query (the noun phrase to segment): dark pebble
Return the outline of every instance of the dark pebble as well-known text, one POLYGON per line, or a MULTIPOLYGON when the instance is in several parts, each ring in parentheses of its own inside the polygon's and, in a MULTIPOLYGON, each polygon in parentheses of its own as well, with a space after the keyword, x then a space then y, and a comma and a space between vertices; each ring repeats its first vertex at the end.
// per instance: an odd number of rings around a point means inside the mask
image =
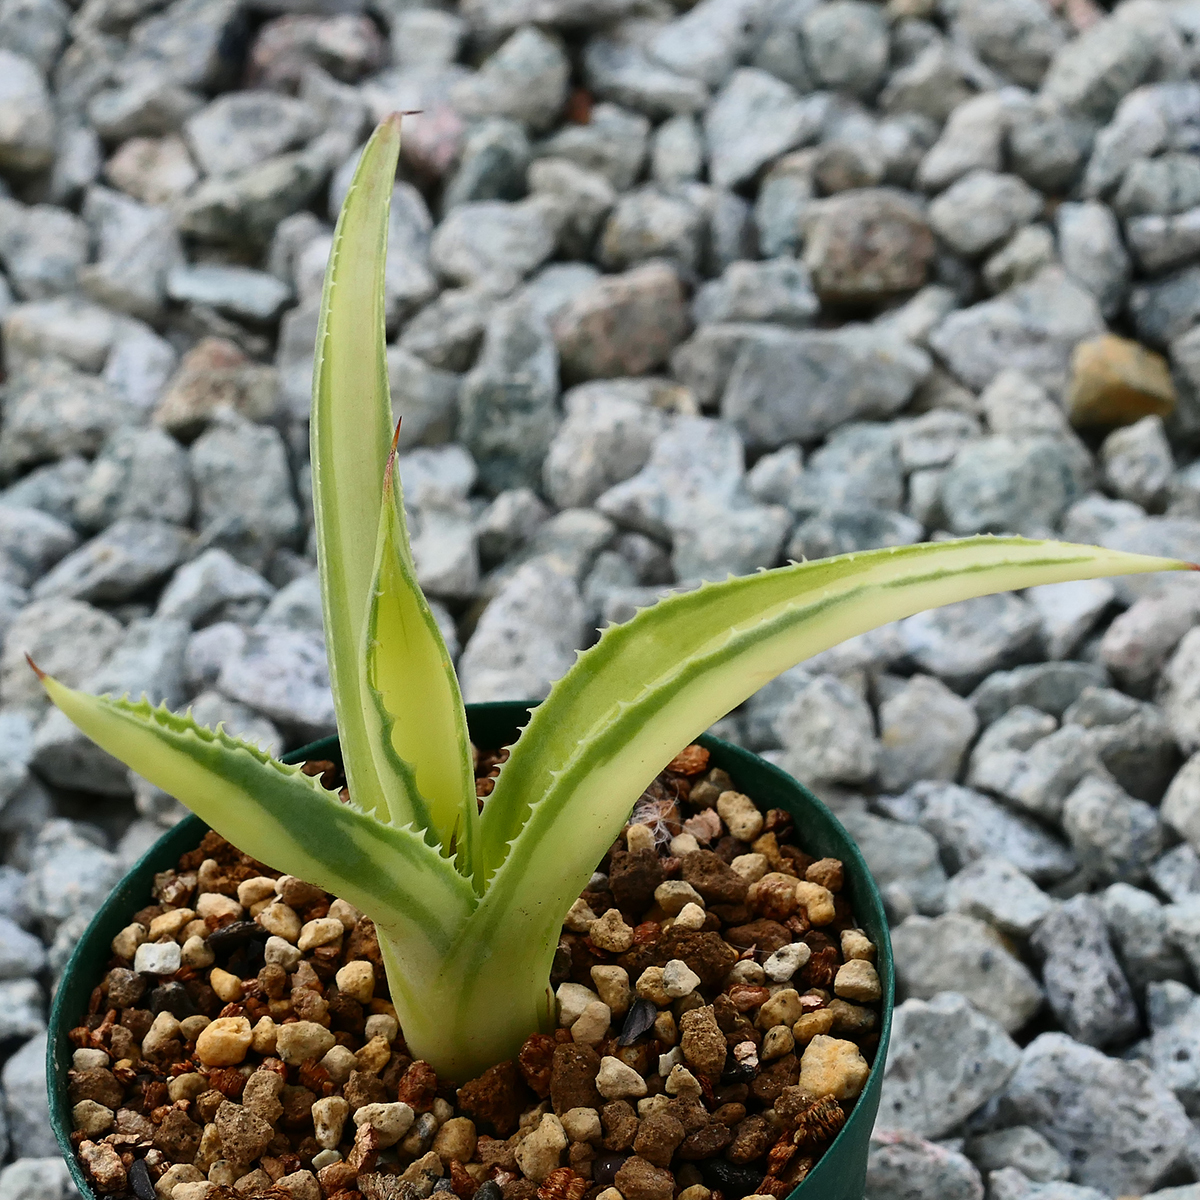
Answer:
POLYGON ((502 1191, 499 1185, 493 1180, 485 1180, 476 1191, 474 1195, 474 1200, 502 1200, 502 1191))
MULTIPOLYGON (((630 1156, 626 1154, 601 1154, 592 1162, 592 1177, 595 1184, 603 1186, 609 1186, 613 1184, 617 1173, 630 1156)), ((477 1199, 479 1195, 477 1191, 476 1195, 477 1199)))
POLYGON ((137 1200, 157 1200, 153 1182, 150 1176, 148 1167, 144 1159, 135 1159, 129 1171, 129 1182, 137 1200))
POLYGON ((618 1041, 620 1046, 628 1046, 653 1027, 658 1011, 656 1005, 648 999, 639 998, 631 1006, 626 1016, 618 1041))
POLYGON ((151 992, 149 998, 149 1008, 152 1013, 157 1014, 164 1011, 168 1012, 180 1020, 197 1014, 197 1010, 182 983, 176 982, 169 982, 155 987, 151 992))
POLYGON ((727 1200, 741 1200, 742 1197, 756 1193, 764 1175, 761 1169, 751 1166, 733 1164, 722 1159, 713 1159, 699 1164, 705 1185, 715 1191, 719 1190, 727 1200))
POLYGON ((432 1191, 435 1194, 441 1192, 453 1192, 453 1185, 449 1177, 441 1177, 434 1183, 432 1191))
POLYGON ((749 1083, 756 1077, 757 1069, 748 1063, 739 1062, 730 1051, 727 1057, 725 1066, 720 1077, 721 1083, 749 1083))

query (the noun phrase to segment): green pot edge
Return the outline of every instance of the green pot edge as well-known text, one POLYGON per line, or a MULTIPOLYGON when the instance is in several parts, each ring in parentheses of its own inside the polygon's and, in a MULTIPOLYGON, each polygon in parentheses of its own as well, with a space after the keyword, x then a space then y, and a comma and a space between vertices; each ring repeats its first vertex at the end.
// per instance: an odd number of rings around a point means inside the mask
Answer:
MULTIPOLYGON (((712 752, 712 764, 728 771, 757 803, 783 808, 792 815, 808 849, 842 860, 847 869, 847 892, 863 927, 877 947, 877 966, 884 992, 880 1040, 868 1082, 843 1130, 809 1176, 788 1195, 787 1200, 864 1200, 869 1144, 879 1105, 894 1004, 894 965, 886 915, 878 889, 856 844, 829 808, 793 777, 746 749, 706 734, 697 740, 712 752)), ((72 1128, 66 1078, 73 1050, 67 1035, 85 1012, 90 992, 111 954, 111 939, 127 922, 128 915, 143 906, 155 873, 173 866, 183 852, 195 848, 209 826, 191 814, 169 830, 128 870, 102 905, 74 949, 55 990, 49 1017, 46 1066, 50 1123, 73 1180, 84 1200, 107 1200, 93 1193, 69 1141, 72 1128)), ((472 737, 482 744, 509 741, 528 718, 530 703, 494 702, 466 706, 472 737)), ((282 761, 293 763, 316 757, 340 757, 336 734, 284 755, 282 761)))

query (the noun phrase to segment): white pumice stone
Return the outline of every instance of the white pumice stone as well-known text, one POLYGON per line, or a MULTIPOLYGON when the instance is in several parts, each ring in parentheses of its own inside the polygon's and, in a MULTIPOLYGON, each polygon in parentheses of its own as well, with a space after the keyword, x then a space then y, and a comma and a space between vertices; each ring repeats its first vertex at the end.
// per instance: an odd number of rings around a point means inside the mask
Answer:
POLYGON ((663 968, 662 983, 663 989, 671 999, 680 999, 691 994, 700 984, 700 978, 683 960, 673 959, 667 962, 663 968))
POLYGON ((646 1082, 639 1072, 627 1064, 612 1056, 606 1056, 601 1059, 601 1064, 596 1076, 596 1088, 606 1100, 614 1100, 645 1096, 647 1089, 646 1082))
POLYGON ((177 943, 172 941, 160 943, 144 943, 138 947, 134 959, 134 970, 141 974, 166 975, 173 974, 180 969, 182 962, 181 946, 177 943))
POLYGON ((770 955, 762 967, 763 973, 767 979, 775 983, 781 983, 791 979, 795 972, 805 966, 811 957, 811 948, 803 942, 794 942, 780 948, 770 955))
POLYGON ((687 903, 679 912, 674 921, 675 926, 682 929, 697 931, 703 928, 706 917, 705 910, 695 903, 687 903))

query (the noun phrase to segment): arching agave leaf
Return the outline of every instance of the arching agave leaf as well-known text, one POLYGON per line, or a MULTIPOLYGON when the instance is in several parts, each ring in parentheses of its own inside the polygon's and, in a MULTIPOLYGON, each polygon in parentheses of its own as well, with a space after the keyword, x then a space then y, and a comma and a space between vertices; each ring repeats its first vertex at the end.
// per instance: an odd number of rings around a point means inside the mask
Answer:
POLYGON ((501 937, 512 947, 545 946, 644 788, 680 748, 782 671, 852 636, 923 610, 981 595, 1064 580, 1187 568, 1182 562, 1049 541, 982 537, 867 552, 800 564, 717 583, 665 599, 624 624, 607 629, 596 646, 583 653, 537 709, 505 762, 483 812, 481 846, 489 876, 484 900, 465 926, 458 948, 466 970, 487 977, 495 969, 487 950, 501 937), (537 879, 537 896, 530 896, 529 879, 537 879))
POLYGON ((477 900, 468 882, 415 829, 390 826, 340 800, 296 766, 283 765, 256 746, 197 725, 191 718, 140 702, 87 695, 44 675, 41 680, 50 698, 92 740, 191 809, 242 850, 278 870, 294 874, 345 899, 361 909, 405 949, 405 962, 439 961, 477 900))

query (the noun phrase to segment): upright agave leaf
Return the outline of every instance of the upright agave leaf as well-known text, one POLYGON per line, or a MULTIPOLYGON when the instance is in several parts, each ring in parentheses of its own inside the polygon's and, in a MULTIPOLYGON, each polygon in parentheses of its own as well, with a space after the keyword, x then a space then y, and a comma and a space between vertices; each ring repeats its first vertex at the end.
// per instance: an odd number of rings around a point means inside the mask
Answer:
POLYGON ((456 856, 465 874, 474 873, 478 816, 465 711, 453 664, 431 609, 419 587, 405 524, 404 510, 394 445, 385 475, 375 569, 364 648, 368 685, 378 718, 369 725, 377 769, 386 789, 389 781, 401 788, 416 807, 418 822, 431 830, 446 853, 456 856))
POLYGON ((400 117, 394 116, 380 124, 364 150, 337 224, 325 280, 315 352, 313 404, 310 427, 313 503, 327 649, 337 721, 350 786, 363 808, 402 824, 417 818, 418 805, 402 801, 399 789, 388 789, 398 811, 390 808, 374 764, 368 722, 377 718, 362 702, 367 687, 362 653, 381 508, 381 490, 392 426, 386 364, 384 277, 389 210, 399 149, 400 117))

